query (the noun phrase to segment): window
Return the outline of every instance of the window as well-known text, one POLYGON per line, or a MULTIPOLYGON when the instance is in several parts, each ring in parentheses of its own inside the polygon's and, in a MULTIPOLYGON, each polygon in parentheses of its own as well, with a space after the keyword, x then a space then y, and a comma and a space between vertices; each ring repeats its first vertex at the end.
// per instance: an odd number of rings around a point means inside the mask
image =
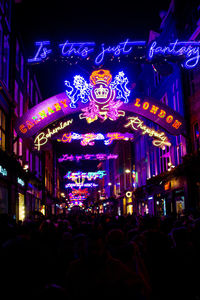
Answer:
POLYGON ((24 59, 22 54, 21 56, 21 66, 20 64, 21 69, 20 76, 21 76, 21 80, 24 81, 24 59))
POLYGON ((23 95, 21 91, 20 92, 20 105, 19 110, 20 108, 19 114, 20 118, 23 114, 23 95))
POLYGON ((164 172, 168 170, 168 165, 171 160, 170 159, 170 147, 166 146, 165 149, 165 150, 160 149, 162 148, 159 149, 160 153, 160 173, 164 172))
POLYGON ((31 88, 30 93, 30 100, 32 106, 33 100, 33 82, 31 79, 31 81, 30 90, 31 88))
POLYGON ((198 151, 199 149, 199 136, 200 138, 199 133, 199 127, 198 123, 195 123, 193 127, 194 129, 194 147, 195 151, 198 151))
POLYGON ((30 152, 29 166, 30 171, 32 171, 32 153, 30 152))
POLYGON ((27 72, 27 93, 29 97, 30 87, 30 81, 29 83, 30 79, 30 73, 28 69, 27 72))
POLYGON ((182 162, 183 148, 181 136, 176 136, 176 152, 177 160, 177 164, 180 164, 182 162))
POLYGON ((14 151, 15 155, 18 155, 18 147, 17 149, 18 143, 16 139, 17 138, 17 134, 15 130, 13 132, 13 142, 15 139, 15 142, 13 144, 13 153, 14 151))
POLYGON ((16 80, 15 79, 14 92, 14 99, 17 104, 15 108, 15 113, 18 117, 18 84, 16 80))
POLYGON ((5 133, 6 121, 6 117, 3 111, 1 109, 0 112, 0 147, 4 152, 6 147, 5 137, 5 133))
POLYGON ((19 156, 21 156, 19 160, 22 165, 22 157, 23 151, 22 153, 23 149, 23 142, 21 138, 19 138, 19 154, 18 152, 19 156))
POLYGON ((3 80, 7 87, 8 87, 9 73, 9 38, 8 34, 7 37, 5 34, 4 39, 3 60, 3 80))
POLYGON ((174 82, 172 87, 173 91, 173 109, 178 112, 180 112, 180 108, 179 97, 178 84, 178 80, 176 80, 176 85, 174 82))
POLYGON ((167 94, 166 92, 163 97, 162 97, 160 101, 165 104, 168 105, 168 101, 167 94))
POLYGON ((20 58, 19 47, 19 43, 20 42, 16 41, 16 67, 19 72, 20 64, 20 58))

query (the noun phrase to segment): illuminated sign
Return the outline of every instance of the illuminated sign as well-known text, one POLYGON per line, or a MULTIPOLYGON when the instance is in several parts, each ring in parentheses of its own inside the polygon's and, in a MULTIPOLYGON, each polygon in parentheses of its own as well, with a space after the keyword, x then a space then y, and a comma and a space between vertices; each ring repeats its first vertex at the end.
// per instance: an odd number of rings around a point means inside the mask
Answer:
MULTIPOLYGON (((103 120, 104 121, 108 119, 114 121, 120 117, 124 117, 126 112, 135 113, 144 117, 154 122, 165 129, 171 134, 176 135, 185 135, 186 131, 185 122, 183 117, 168 106, 157 100, 150 97, 137 97, 130 99, 130 91, 127 86, 128 84, 128 79, 122 70, 115 76, 113 80, 109 70, 100 69, 92 72, 89 84, 81 75, 75 75, 72 86, 69 81, 65 81, 66 92, 53 96, 38 104, 29 110, 21 117, 17 119, 15 127, 18 136, 22 138, 27 138, 33 136, 50 124, 66 116, 80 112, 79 117, 81 119, 86 119, 88 123, 98 120, 103 120)), ((41 143, 45 142, 45 135, 41 134, 38 138, 38 140, 42 139, 41 143)), ((71 138, 71 136, 65 138, 71 138)), ((64 143, 65 136, 63 140, 64 143)))
POLYGON ((17 181, 19 185, 20 184, 22 186, 26 185, 25 184, 25 183, 21 178, 17 177, 17 181))
POLYGON ((77 179, 81 178, 90 180, 94 180, 98 178, 102 178, 106 175, 106 171, 100 170, 99 171, 93 172, 80 172, 82 171, 74 172, 68 171, 66 175, 65 174, 64 178, 73 180, 75 181, 77 179))
POLYGON ((187 69, 191 69, 195 67, 199 62, 200 56, 200 42, 194 41, 179 41, 178 39, 173 42, 171 42, 166 46, 165 44, 164 46, 155 41, 152 43, 149 49, 148 56, 149 59, 153 59, 155 55, 160 56, 164 56, 168 55, 177 56, 184 56, 183 63, 182 67, 183 66, 187 69))
POLYGON ((156 56, 163 57, 181 57, 181 66, 187 69, 191 69, 195 67, 199 62, 200 54, 200 42, 196 41, 180 41, 177 39, 166 44, 166 43, 155 41, 152 42, 150 46, 146 48, 147 42, 145 41, 131 41, 127 39, 114 45, 106 45, 103 43, 98 47, 94 41, 80 42, 71 42, 68 40, 62 43, 56 44, 51 43, 51 41, 39 41, 35 42, 36 50, 35 55, 31 58, 27 59, 29 63, 39 63, 49 59, 52 55, 54 51, 59 53, 59 57, 66 57, 72 61, 74 57, 87 60, 91 57, 97 65, 103 64, 105 57, 109 55, 113 61, 113 57, 119 58, 123 55, 127 56, 131 54, 138 55, 138 53, 134 52, 134 49, 140 50, 139 57, 143 56, 144 58, 146 57, 150 60, 156 56))
POLYGON ((38 134, 35 138, 34 143, 35 148, 37 148, 38 152, 41 148, 41 146, 45 145, 52 136, 53 135, 57 134, 57 133, 65 128, 71 124, 72 124, 73 120, 73 119, 63 122, 60 122, 58 126, 52 129, 47 128, 47 132, 42 132, 38 134))
POLYGON ((65 186, 65 188, 72 188, 79 187, 77 188, 85 187, 89 188, 96 187, 99 185, 97 184, 92 182, 90 183, 67 183, 65 186))
POLYGON ((75 155, 63 154, 62 157, 58 158, 58 162, 69 161, 74 161, 79 162, 81 160, 103 160, 116 159, 118 158, 118 154, 107 154, 100 153, 96 154, 85 154, 75 155))
POLYGON ((112 76, 109 70, 100 69, 100 70, 93 71, 90 77, 90 83, 87 83, 83 77, 79 75, 74 76, 73 87, 69 81, 65 81, 66 88, 66 93, 68 97, 71 101, 70 106, 72 108, 76 108, 79 100, 83 103, 87 103, 89 100, 89 106, 83 109, 81 114, 79 115, 80 119, 86 119, 88 123, 90 123, 98 119, 104 120, 109 119, 114 121, 120 116, 124 116, 125 112, 119 109, 123 103, 128 103, 128 98, 130 95, 130 90, 127 88, 128 80, 124 73, 122 71, 117 74, 112 82, 112 76))
POLYGON ((145 125, 144 124, 142 120, 141 120, 137 117, 128 117, 128 123, 123 127, 127 127, 126 128, 130 126, 133 130, 137 131, 139 129, 141 130, 143 135, 148 134, 150 138, 151 136, 153 139, 152 144, 155 146, 162 148, 164 151, 166 145, 167 146, 171 146, 171 143, 169 142, 167 137, 164 132, 156 131, 156 130, 145 125))
MULTIPOLYGON (((83 42, 71 42, 67 40, 64 42, 57 45, 57 48, 60 49, 59 54, 64 57, 70 57, 74 56, 78 57, 82 59, 87 59, 92 53, 95 54, 94 61, 96 65, 102 64, 106 55, 111 55, 115 57, 118 57, 122 55, 128 55, 133 51, 133 47, 144 46, 146 43, 146 41, 130 41, 127 38, 126 40, 115 45, 109 45, 107 46, 103 43, 101 44, 100 49, 95 49, 96 43, 91 41, 83 42)), ((53 52, 53 48, 50 41, 36 41, 35 44, 37 48, 34 57, 28 59, 28 63, 38 63, 49 59, 53 52)))
POLYGON ((0 165, 0 174, 4 176, 7 176, 7 170, 0 165))
POLYGON ((130 139, 133 139, 134 135, 130 133, 125 133, 113 132, 105 134, 98 133, 94 133, 80 134, 72 132, 68 132, 70 133, 64 133, 61 138, 62 139, 57 139, 57 141, 65 143, 71 143, 73 139, 74 140, 81 140, 80 144, 83 146, 93 146, 95 143, 95 141, 103 140, 105 145, 109 145, 112 144, 113 140, 124 140, 126 141, 130 139))

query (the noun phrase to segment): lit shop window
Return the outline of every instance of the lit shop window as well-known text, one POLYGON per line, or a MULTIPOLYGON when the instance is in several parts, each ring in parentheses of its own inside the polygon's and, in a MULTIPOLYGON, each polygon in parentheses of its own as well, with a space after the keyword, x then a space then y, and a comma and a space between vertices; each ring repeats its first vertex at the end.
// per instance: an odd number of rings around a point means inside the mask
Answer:
POLYGON ((6 118, 4 113, 1 109, 0 112, 0 148, 5 151, 5 130, 6 118))
POLYGON ((25 206, 24 195, 20 193, 18 193, 19 201, 19 219, 20 221, 24 221, 25 217, 25 206))
POLYGON ((194 126, 194 143, 195 151, 198 151, 199 149, 199 136, 200 138, 199 133, 199 127, 198 123, 195 123, 194 126))

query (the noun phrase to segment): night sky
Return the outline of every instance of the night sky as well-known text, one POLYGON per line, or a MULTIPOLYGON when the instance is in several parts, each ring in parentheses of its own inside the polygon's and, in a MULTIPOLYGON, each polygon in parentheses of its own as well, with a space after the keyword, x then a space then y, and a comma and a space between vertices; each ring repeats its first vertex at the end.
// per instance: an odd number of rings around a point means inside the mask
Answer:
MULTIPOLYGON (((153 30, 158 31, 161 20, 159 15, 160 11, 168 9, 170 0, 166 0, 158 1, 154 0, 150 1, 145 0, 133 1, 117 1, 113 2, 107 1, 68 1, 58 0, 54 1, 40 0, 21 0, 15 7, 17 14, 17 24, 23 40, 25 49, 25 54, 29 58, 35 54, 36 49, 34 45, 34 41, 47 40, 59 43, 67 40, 72 41, 95 41, 96 44, 106 43, 110 45, 124 41, 128 38, 131 40, 148 40, 149 30, 153 30)), ((32 67, 37 75, 43 98, 44 99, 64 91, 64 80, 68 79, 77 74, 88 76, 94 68, 91 64, 85 65, 78 64, 71 66, 67 63, 56 60, 41 64, 32 67)), ((127 66, 119 66, 122 68, 127 66)))

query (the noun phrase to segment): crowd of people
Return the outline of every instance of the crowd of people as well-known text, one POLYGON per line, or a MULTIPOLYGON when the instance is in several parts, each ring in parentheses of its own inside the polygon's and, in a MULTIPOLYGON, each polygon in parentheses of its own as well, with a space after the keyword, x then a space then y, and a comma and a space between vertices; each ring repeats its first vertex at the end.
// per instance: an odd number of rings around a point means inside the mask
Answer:
POLYGON ((133 215, 121 216, 116 216, 108 214, 97 215, 81 212, 77 214, 60 215, 48 217, 38 215, 17 223, 7 215, 0 215, 1 284, 2 295, 6 295, 5 299, 17 298, 36 299, 64 299, 68 300, 83 299, 127 299, 146 300, 185 299, 196 300, 200 299, 199 280, 200 256, 200 213, 188 213, 178 219, 174 217, 137 216, 133 215))

